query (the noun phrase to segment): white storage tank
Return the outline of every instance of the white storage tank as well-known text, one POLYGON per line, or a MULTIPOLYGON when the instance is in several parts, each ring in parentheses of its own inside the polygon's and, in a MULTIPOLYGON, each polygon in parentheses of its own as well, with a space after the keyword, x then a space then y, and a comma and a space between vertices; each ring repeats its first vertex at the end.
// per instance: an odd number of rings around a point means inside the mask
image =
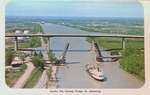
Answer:
POLYGON ((22 31, 21 30, 17 30, 16 29, 15 34, 22 34, 22 31))
MULTIPOLYGON (((30 34, 30 30, 24 30, 24 34, 30 34)), ((25 37, 28 39, 29 39, 29 37, 25 37)))
MULTIPOLYGON (((16 34, 24 34, 24 31, 20 30, 16 30, 15 33, 16 34)), ((16 38, 20 41, 25 41, 27 39, 24 37, 18 37, 16 38)))
POLYGON ((24 30, 24 34, 29 34, 30 32, 30 30, 24 30))
MULTIPOLYGON (((20 30, 15 30, 15 34, 21 34, 24 33, 20 30)), ((23 37, 18 37, 17 36, 18 40, 23 40, 23 37)))

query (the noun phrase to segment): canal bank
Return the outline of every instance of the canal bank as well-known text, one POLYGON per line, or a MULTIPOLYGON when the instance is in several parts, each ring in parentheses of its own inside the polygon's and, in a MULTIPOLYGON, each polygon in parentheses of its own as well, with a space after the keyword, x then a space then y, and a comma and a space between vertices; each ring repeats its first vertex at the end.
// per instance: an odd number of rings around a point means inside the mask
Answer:
MULTIPOLYGON (((58 58, 60 56, 62 52, 58 51, 61 50, 63 50, 65 43, 69 42, 70 44, 69 50, 73 50, 70 52, 68 52, 66 57, 67 61, 66 65, 64 66, 58 67, 57 78, 58 80, 57 85, 58 83, 58 88, 138 88, 142 86, 144 84, 139 80, 137 79, 133 76, 124 71, 119 67, 119 63, 115 62, 103 62, 102 65, 101 65, 107 78, 107 80, 103 82, 96 81, 88 75, 85 69, 85 65, 90 63, 94 63, 95 61, 95 55, 88 51, 89 50, 91 46, 86 40, 86 38, 73 38, 69 37, 67 38, 64 37, 60 38, 50 38, 50 45, 51 49, 55 50, 59 50, 54 52, 58 58)), ((90 33, 88 32, 84 32, 80 30, 64 26, 47 23, 43 24, 42 25, 43 31, 46 33, 51 33, 51 34, 55 33, 66 34, 71 34, 79 33, 77 34, 90 33)), ((106 52, 102 53, 105 54, 105 53, 106 52)))

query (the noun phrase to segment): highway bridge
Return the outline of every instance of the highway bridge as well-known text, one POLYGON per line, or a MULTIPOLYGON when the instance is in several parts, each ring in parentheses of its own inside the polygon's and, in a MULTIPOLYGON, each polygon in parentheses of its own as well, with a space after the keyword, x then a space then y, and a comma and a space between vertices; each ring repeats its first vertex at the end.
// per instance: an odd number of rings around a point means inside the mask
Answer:
POLYGON ((132 35, 123 35, 109 34, 13 34, 9 35, 5 35, 5 37, 108 37, 123 38, 144 38, 144 36, 132 35))
MULTIPOLYGON (((19 50, 18 49, 18 41, 17 37, 44 37, 48 38, 48 46, 49 46, 51 36, 52 37, 105 37, 118 38, 122 38, 122 49, 126 48, 125 47, 125 39, 128 38, 145 39, 144 38, 144 36, 134 35, 120 35, 116 34, 118 35, 114 34, 95 34, 97 33, 93 34, 94 33, 90 34, 44 34, 40 33, 42 34, 13 34, 5 35, 5 37, 14 37, 15 39, 14 44, 15 42, 15 51, 19 50)), ((47 48, 51 49, 50 48, 50 47, 47 48)))

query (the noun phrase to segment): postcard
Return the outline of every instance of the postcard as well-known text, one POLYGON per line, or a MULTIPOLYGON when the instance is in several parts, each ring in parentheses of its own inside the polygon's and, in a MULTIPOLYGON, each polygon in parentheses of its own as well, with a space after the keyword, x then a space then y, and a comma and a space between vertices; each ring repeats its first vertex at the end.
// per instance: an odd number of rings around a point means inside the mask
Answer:
POLYGON ((1 74, 0 81, 1 82, 0 89, 0 93, 6 95, 148 95, 150 84, 150 77, 149 73, 150 67, 149 61, 150 55, 150 31, 149 24, 150 26, 150 2, 147 0, 0 0, 1 7, 0 10, 0 28, 1 32, 0 47, 1 48, 0 55, 1 62, 0 67, 1 74))

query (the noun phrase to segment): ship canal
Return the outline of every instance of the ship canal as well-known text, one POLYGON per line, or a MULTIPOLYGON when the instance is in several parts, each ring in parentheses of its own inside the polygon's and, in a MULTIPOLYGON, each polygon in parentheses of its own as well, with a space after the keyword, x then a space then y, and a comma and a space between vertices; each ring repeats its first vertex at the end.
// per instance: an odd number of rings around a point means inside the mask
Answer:
MULTIPOLYGON (((89 64, 95 63, 95 54, 87 50, 89 50, 91 46, 86 40, 86 38, 73 38, 69 37, 65 38, 66 37, 62 37, 60 38, 50 38, 50 45, 51 49, 55 50, 55 53, 58 58, 61 55, 62 51, 64 48, 66 43, 69 42, 70 44, 69 50, 67 53, 65 66, 60 66, 58 67, 57 76, 58 81, 57 83, 57 87, 60 88, 138 88, 142 86, 143 84, 142 82, 138 80, 133 76, 131 75, 119 68, 119 63, 115 62, 103 62, 101 66, 103 68, 104 72, 105 75, 107 79, 103 82, 97 81, 90 77, 86 71, 85 65, 91 63, 89 64)), ((53 33, 58 34, 56 33, 65 34, 88 33, 88 32, 83 31, 76 29, 64 26, 47 23, 43 24, 42 25, 44 32, 49 33, 53 33)), ((105 54, 105 51, 104 53, 101 54, 105 54)))

